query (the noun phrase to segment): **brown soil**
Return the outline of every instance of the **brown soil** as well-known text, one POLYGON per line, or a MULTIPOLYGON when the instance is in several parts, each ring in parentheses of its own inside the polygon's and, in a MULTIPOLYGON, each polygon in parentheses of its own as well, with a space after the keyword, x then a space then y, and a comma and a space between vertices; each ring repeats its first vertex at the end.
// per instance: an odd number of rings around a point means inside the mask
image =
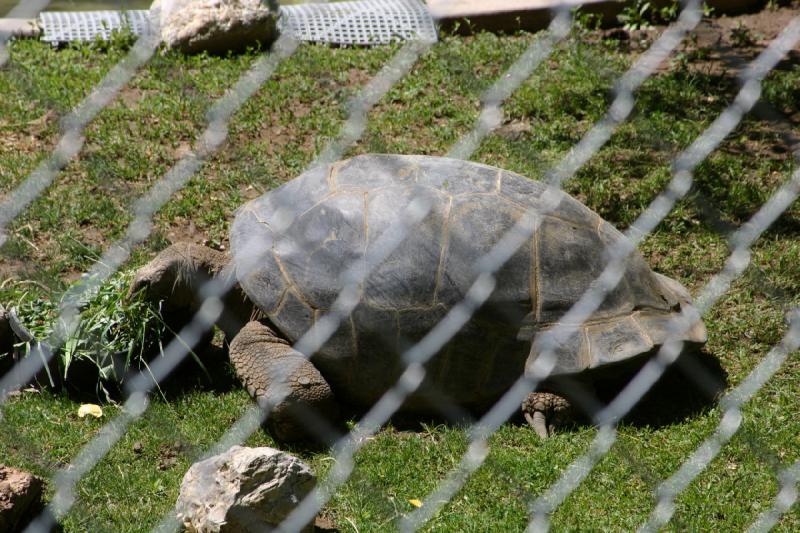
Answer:
MULTIPOLYGON (((706 68, 711 74, 736 75, 742 68, 768 45, 796 16, 800 15, 800 3, 790 7, 786 7, 773 10, 766 9, 760 12, 732 17, 726 16, 702 21, 695 32, 696 38, 691 42, 690 49, 707 51, 707 58, 697 60, 698 68, 706 68)), ((789 52, 788 58, 778 68, 791 62, 796 64, 800 56, 800 51, 796 48, 789 52)))
POLYGON ((43 484, 40 479, 26 472, 0 464, 0 531, 21 531, 23 526, 29 522, 31 518, 37 514, 41 507, 41 496, 43 484))
MULTIPOLYGON (((710 74, 731 78, 738 77, 744 67, 768 46, 795 17, 800 16, 800 2, 795 2, 792 6, 733 17, 725 16, 701 22, 696 32, 697 38, 687 47, 688 51, 701 51, 691 68, 710 74)), ((752 114, 761 121, 753 135, 743 141, 739 148, 742 152, 778 159, 786 159, 795 156, 800 162, 800 137, 797 132, 800 125, 800 113, 786 114, 784 110, 776 109, 762 99, 754 108, 752 114), (767 140, 775 134, 780 137, 781 142, 762 142, 762 138, 767 140)), ((796 46, 776 68, 780 69, 800 62, 800 50, 796 46)))
MULTIPOLYGON (((744 67, 768 46, 794 18, 800 16, 800 2, 796 1, 789 6, 736 16, 723 16, 704 19, 673 55, 671 60, 660 65, 659 70, 663 73, 675 68, 676 62, 684 60, 686 68, 695 73, 727 80, 738 86, 737 78, 744 67)), ((789 110, 776 109, 762 99, 754 106, 751 116, 760 121, 753 129, 748 138, 729 142, 728 149, 735 153, 745 153, 783 160, 794 157, 800 161, 800 113, 789 110), (779 138, 780 142, 773 142, 775 137, 779 138)), ((630 31, 618 28, 598 32, 600 38, 616 40, 636 54, 646 50, 665 27, 630 31)), ((800 62, 800 48, 794 47, 776 68, 787 68, 800 62)))
POLYGON ((178 217, 173 222, 166 236, 170 243, 187 242, 204 245, 208 244, 209 240, 207 235, 203 232, 198 230, 194 222, 190 219, 186 219, 183 217, 178 217))
POLYGON ((177 465, 182 457, 191 457, 196 456, 197 451, 195 446, 181 441, 177 441, 173 443, 161 443, 158 454, 159 459, 157 465, 158 470, 167 470, 172 468, 177 465))
MULTIPOLYGON (((672 69, 679 55, 691 57, 687 69, 734 80, 744 64, 758 54, 792 19, 800 14, 800 1, 786 7, 737 16, 724 16, 703 20, 693 34, 662 68, 672 69)), ((297 121, 326 108, 338 106, 337 95, 360 88, 370 80, 375 73, 352 67, 340 77, 322 73, 316 81, 321 97, 313 102, 297 98, 276 109, 257 131, 232 131, 231 143, 251 143, 255 139, 266 152, 278 160, 288 145, 298 146, 304 153, 312 154, 320 143, 318 131, 298 128, 297 121)), ((763 101, 755 106, 751 116, 759 120, 748 137, 729 141, 726 150, 778 159, 789 159, 800 152, 800 113, 776 109, 763 101)), ((0 118, 0 150, 24 153, 45 153, 55 137, 48 130, 58 120, 53 111, 48 111, 40 117, 23 124, 12 124, 9 118, 0 118)), ((29 226, 15 229, 16 235, 31 244, 31 263, 0 256, 0 282, 28 278, 36 265, 49 263, 59 252, 58 241, 51 235, 44 235, 29 226)), ((200 244, 212 244, 209 235, 192 221, 179 218, 159 225, 170 242, 188 241, 200 244)), ((621 29, 605 30, 596 34, 596 38, 617 39, 635 55, 649 46, 663 27, 650 30, 629 32, 621 29)), ((409 152, 430 153, 435 139, 430 138, 436 131, 451 124, 450 118, 432 115, 408 140, 406 147, 409 152)), ((101 249, 109 244, 108 235, 89 224, 80 223, 82 242, 101 249)), ((528 122, 515 121, 502 126, 497 133, 510 141, 529 134, 531 126, 528 122)), ((127 107, 136 107, 151 91, 127 87, 120 92, 119 98, 127 107)), ((114 180, 93 189, 93 193, 119 197, 125 186, 114 180)), ((177 141, 170 155, 176 161, 190 150, 193 139, 177 141)), ((372 113, 402 112, 402 103, 382 101, 372 113)), ((272 170, 278 180, 285 181, 294 177, 284 165, 276 164, 272 170)), ((252 186, 239 190, 243 199, 252 199, 264 192, 252 186)), ((483 78, 495 76, 493 65, 482 65, 479 72, 468 73, 483 78)), ((451 95, 459 106, 478 106, 476 102, 462 95, 451 95)), ((60 176, 61 183, 80 178, 69 166, 60 176)), ((224 150, 217 156, 221 159, 240 156, 236 150, 224 150)), ((790 62, 800 63, 800 48, 790 51, 790 62)), ((407 132, 382 131, 381 136, 407 136, 407 132)), ((62 273, 65 280, 76 278, 79 271, 62 273)), ((89 142, 80 157, 84 157, 95 148, 89 142)), ((371 136, 368 130, 359 144, 365 144, 371 136)), ((214 247, 225 248, 224 239, 214 247)), ((132 125, 132 136, 138 126, 132 125)))

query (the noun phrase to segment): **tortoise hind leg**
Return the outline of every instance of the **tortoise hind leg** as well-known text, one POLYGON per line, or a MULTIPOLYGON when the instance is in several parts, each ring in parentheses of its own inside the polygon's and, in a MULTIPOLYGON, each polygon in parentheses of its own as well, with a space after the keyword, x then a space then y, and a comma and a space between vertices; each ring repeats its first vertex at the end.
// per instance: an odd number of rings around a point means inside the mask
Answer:
POLYGON ((554 434, 555 427, 563 420, 572 414, 572 409, 571 405, 564 397, 548 392, 531 392, 522 404, 521 408, 525 418, 540 438, 545 439, 554 434))
POLYGON ((268 325, 261 321, 251 321, 244 326, 230 345, 230 358, 238 376, 250 394, 260 406, 271 409, 266 424, 270 432, 277 440, 286 442, 312 440, 319 441, 319 428, 338 419, 338 407, 330 386, 314 365, 282 339, 278 337, 268 325))

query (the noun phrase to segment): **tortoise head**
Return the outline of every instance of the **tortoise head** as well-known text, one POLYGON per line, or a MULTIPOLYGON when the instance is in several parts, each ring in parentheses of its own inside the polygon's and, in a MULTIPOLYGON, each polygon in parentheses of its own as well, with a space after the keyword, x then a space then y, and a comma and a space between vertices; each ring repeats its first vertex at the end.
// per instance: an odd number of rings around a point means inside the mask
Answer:
POLYGON ((180 243, 171 246, 163 251, 152 261, 137 272, 129 289, 129 296, 142 292, 147 300, 155 303, 163 302, 166 307, 173 309, 195 308, 200 300, 199 293, 204 283, 216 276, 226 265, 227 259, 223 253, 201 246, 189 243, 180 243))

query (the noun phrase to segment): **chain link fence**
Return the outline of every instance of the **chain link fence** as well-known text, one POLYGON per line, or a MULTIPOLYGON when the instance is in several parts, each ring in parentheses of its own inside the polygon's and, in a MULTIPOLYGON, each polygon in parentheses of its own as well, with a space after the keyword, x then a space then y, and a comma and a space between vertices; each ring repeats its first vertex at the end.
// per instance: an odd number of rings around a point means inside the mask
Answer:
MULTIPOLYGON (((424 383, 427 363, 465 326, 494 293, 502 267, 539 230, 543 216, 558 210, 564 198, 560 188, 600 151, 636 107, 636 92, 664 63, 702 20, 701 2, 691 0, 615 84, 609 111, 545 174, 549 183, 535 208, 530 208, 474 265, 475 278, 465 294, 424 337, 399 355, 404 367, 398 380, 345 435, 319 419, 309 419, 308 426, 331 444, 332 465, 328 473, 278 528, 283 531, 300 531, 354 474, 356 455, 424 383)), ((624 278, 628 258, 692 189, 694 172, 740 123, 761 98, 763 80, 800 41, 800 20, 795 19, 741 72, 739 91, 733 100, 690 145, 673 159, 668 187, 655 196, 608 253, 602 272, 556 324, 536 337, 539 355, 527 364, 524 373, 492 407, 466 429, 467 451, 416 510, 401 517, 396 526, 405 532, 425 528, 489 459, 491 436, 516 413, 528 394, 550 377, 558 362, 559 347, 569 343, 624 278)), ((568 465, 557 480, 539 494, 527 494, 530 531, 548 530, 551 516, 618 443, 616 427, 672 364, 692 365, 680 358, 687 332, 719 301, 750 264, 752 246, 800 195, 800 170, 794 172, 748 221, 729 235, 730 253, 723 267, 695 294, 695 307, 685 307, 671 322, 660 349, 613 399, 603 403, 589 387, 574 392, 588 405, 599 406, 590 416, 597 430, 587 450, 568 465)), ((87 281, 62 305, 58 322, 66 325, 40 344, 0 380, 0 406, 9 400, 9 394, 30 381, 72 334, 80 321, 79 302, 126 264, 133 250, 151 236, 154 215, 195 175, 227 139, 229 124, 239 110, 298 48, 298 42, 283 36, 206 112, 207 126, 197 137, 193 147, 133 205, 133 219, 122 238, 107 248, 85 277, 87 281)), ((127 381, 122 412, 108 423, 53 478, 54 493, 46 509, 28 528, 28 532, 47 531, 67 514, 78 499, 76 484, 99 463, 149 407, 149 396, 211 330, 224 312, 224 297, 235 283, 229 279, 212 279, 199 290, 204 302, 197 313, 142 373, 127 381)), ((151 34, 145 34, 62 123, 62 133, 54 151, 18 186, 6 194, 0 206, 0 236, 53 182, 66 165, 82 151, 84 140, 83 131, 153 56, 159 41, 151 34)), ((789 313, 787 332, 745 379, 722 398, 720 423, 669 477, 655 487, 656 503, 641 531, 660 530, 674 517, 675 500, 714 459, 743 425, 742 405, 755 395, 800 345, 800 314, 789 313)), ((422 192, 403 204, 401 223, 377 236, 370 250, 343 271, 342 288, 333 304, 292 347, 307 357, 319 350, 351 315, 360 301, 360 288, 374 270, 392 256, 431 212, 433 200, 422 192)), ((483 140, 504 124, 503 105, 575 29, 569 9, 554 9, 551 23, 484 94, 476 124, 447 150, 448 157, 468 160, 483 140)), ((361 139, 368 126, 369 114, 394 86, 412 73, 417 62, 436 45, 430 41, 410 41, 401 48, 350 102, 338 136, 319 150, 308 170, 337 162, 361 139)), ((289 391, 285 385, 232 423, 222 438, 202 455, 209 456, 241 443, 261 427, 289 391)), ((754 531, 768 531, 797 500, 798 463, 782 467, 773 507, 762 512, 750 528, 754 531)), ((289 228, 299 214, 289 205, 275 214, 277 235, 289 228)), ((236 260, 239 279, 258 263, 258 255, 236 260)), ((692 367, 685 374, 701 387, 709 385, 702 368, 692 367)), ((158 530, 174 530, 178 525, 170 512, 159 524, 158 530)), ((759 454, 757 439, 744 439, 759 454)), ((285 368, 281 377, 285 381, 295 369, 285 368)), ((9 59, 0 48, 0 65, 9 59)), ((634 471, 643 468, 631 460, 634 471)), ((642 477, 658 479, 647 471, 642 477)))

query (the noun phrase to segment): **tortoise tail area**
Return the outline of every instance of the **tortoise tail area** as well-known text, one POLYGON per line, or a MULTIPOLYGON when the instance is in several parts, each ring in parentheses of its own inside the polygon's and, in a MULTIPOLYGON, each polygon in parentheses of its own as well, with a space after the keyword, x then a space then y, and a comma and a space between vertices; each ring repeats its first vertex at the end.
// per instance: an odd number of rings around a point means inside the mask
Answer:
MULTIPOLYGON (((662 294, 668 299, 674 315, 683 311, 695 311, 689 292, 678 281, 658 273, 653 272, 654 276, 661 286, 663 290, 662 294)), ((707 340, 707 333, 704 322, 699 318, 693 323, 689 329, 684 332, 680 340, 691 343, 704 344, 707 340)), ((689 315, 697 315, 697 312, 693 312, 689 315)), ((657 344, 662 344, 663 340, 657 344)))
MULTIPOLYGON (((600 367, 613 367, 639 360, 639 356, 651 354, 669 340, 679 340, 692 345, 703 345, 707 339, 706 327, 699 318, 688 328, 683 327, 677 319, 685 311, 694 311, 689 293, 681 284, 665 276, 654 273, 656 282, 666 304, 662 309, 647 307, 635 308, 627 314, 590 321, 578 326, 563 325, 567 334, 551 335, 560 324, 551 324, 539 330, 534 337, 526 369, 526 374, 535 374, 534 363, 544 353, 551 352, 555 358, 555 363, 550 374, 554 376, 577 373, 600 367), (553 337, 558 337, 558 341, 553 342, 553 337)), ((690 312, 689 317, 697 314, 690 312)))

